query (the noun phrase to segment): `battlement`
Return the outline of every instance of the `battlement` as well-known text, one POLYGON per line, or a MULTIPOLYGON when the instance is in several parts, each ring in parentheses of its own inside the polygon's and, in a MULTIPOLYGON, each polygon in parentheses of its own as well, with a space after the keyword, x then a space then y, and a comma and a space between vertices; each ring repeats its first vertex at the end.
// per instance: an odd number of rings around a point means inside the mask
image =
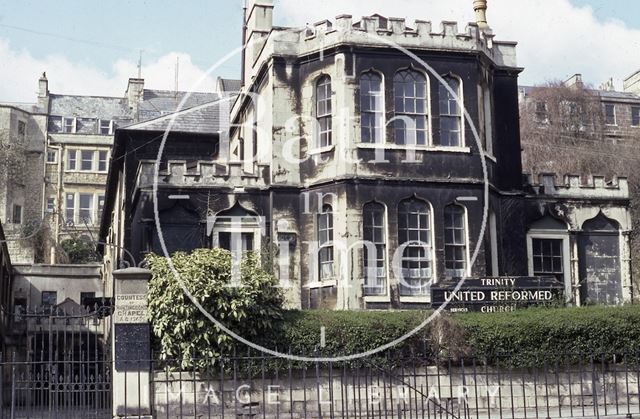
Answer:
MULTIPOLYGON (((300 32, 303 37, 302 48, 309 50, 339 43, 356 43, 360 45, 385 45, 389 47, 395 44, 405 48, 471 51, 482 51, 497 64, 503 66, 516 67, 516 42, 495 41, 491 29, 479 27, 476 23, 468 23, 463 33, 459 31, 457 22, 445 21, 441 22, 439 31, 435 31, 431 22, 422 20, 415 20, 410 27, 404 18, 385 17, 380 15, 366 16, 355 23, 351 15, 341 15, 336 17, 334 22, 327 20, 320 21, 300 32)), ((292 30, 289 28, 278 28, 282 31, 292 30)))
POLYGON ((629 199, 629 188, 627 178, 621 177, 615 177, 608 182, 604 176, 589 176, 584 183, 579 175, 565 175, 562 184, 557 184, 557 175, 548 173, 543 173, 538 175, 537 183, 534 179, 534 176, 530 174, 525 174, 525 191, 536 196, 543 196, 573 198, 610 199, 629 199))
MULTIPOLYGON (((267 173, 269 166, 265 165, 255 165, 256 174, 243 172, 243 162, 228 162, 224 163, 209 161, 188 162, 183 160, 169 160, 165 167, 161 166, 158 174, 158 186, 181 187, 213 187, 217 186, 231 188, 263 188, 267 186, 263 174, 267 173)), ((136 179, 136 187, 140 189, 153 187, 155 176, 155 160, 142 160, 139 164, 136 179)))

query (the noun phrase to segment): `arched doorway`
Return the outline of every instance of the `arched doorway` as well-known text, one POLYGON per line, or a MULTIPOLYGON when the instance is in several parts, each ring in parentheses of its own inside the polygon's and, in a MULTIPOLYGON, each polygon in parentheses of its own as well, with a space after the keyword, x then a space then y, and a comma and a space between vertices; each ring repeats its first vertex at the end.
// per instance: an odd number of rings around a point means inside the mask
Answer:
POLYGON ((580 292, 582 304, 593 303, 613 305, 623 303, 623 293, 621 277, 620 250, 620 229, 617 222, 608 218, 601 213, 593 219, 586 221, 583 225, 579 240, 579 254, 580 292))

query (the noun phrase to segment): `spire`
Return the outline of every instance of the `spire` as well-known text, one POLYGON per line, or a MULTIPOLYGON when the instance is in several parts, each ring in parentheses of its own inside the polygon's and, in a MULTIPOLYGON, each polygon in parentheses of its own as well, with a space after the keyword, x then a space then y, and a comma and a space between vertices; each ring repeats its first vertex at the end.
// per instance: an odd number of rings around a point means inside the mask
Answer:
POLYGON ((476 16, 476 22, 480 28, 488 28, 487 17, 486 19, 487 4, 487 0, 474 0, 473 5, 476 16))

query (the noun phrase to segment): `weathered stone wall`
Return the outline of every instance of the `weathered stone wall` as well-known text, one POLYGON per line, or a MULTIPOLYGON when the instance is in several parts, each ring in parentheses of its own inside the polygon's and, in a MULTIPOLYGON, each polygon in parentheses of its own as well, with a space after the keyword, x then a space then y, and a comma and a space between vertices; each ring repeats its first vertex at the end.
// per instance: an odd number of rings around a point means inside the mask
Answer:
POLYGON ((638 379, 618 364, 601 371, 600 367, 554 371, 550 368, 530 371, 516 370, 512 371, 470 366, 450 369, 434 367, 399 370, 386 374, 375 369, 346 370, 336 367, 331 371, 313 366, 305 371, 282 371, 279 377, 270 372, 264 381, 257 372, 251 380, 244 374, 222 380, 218 375, 206 378, 187 372, 155 372, 153 389, 154 411, 160 416, 175 416, 179 414, 193 416, 237 417, 237 413, 262 417, 319 417, 319 411, 328 416, 330 411, 334 417, 375 417, 401 413, 408 417, 421 417, 420 413, 445 414, 445 410, 461 417, 475 417, 489 413, 498 417, 499 411, 510 418, 513 413, 520 417, 527 411, 529 417, 594 417, 594 408, 601 412, 606 404, 610 413, 616 410, 638 409, 638 379))
POLYGON ((39 229, 42 218, 42 186, 46 124, 46 117, 43 115, 8 106, 1 106, 0 111, 0 135, 14 147, 5 157, 11 158, 11 164, 3 162, 4 169, 0 171, 0 219, 4 223, 9 249, 14 263, 33 263, 36 256, 33 240, 19 240, 25 237, 30 238, 39 229), (22 206, 22 219, 19 224, 13 220, 13 210, 15 205, 22 206))

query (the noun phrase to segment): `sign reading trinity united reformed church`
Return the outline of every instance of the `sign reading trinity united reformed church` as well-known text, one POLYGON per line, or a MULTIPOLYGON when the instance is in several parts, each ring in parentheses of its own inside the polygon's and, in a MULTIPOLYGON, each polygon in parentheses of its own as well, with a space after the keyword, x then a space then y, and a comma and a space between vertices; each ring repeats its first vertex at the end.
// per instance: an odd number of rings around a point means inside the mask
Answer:
POLYGON ((517 308, 548 304, 558 301, 562 298, 564 286, 553 277, 495 277, 491 278, 469 278, 465 280, 460 289, 456 290, 459 280, 445 281, 432 286, 432 306, 437 309, 446 303, 446 309, 452 312, 461 312, 476 311, 489 313, 494 312, 504 312, 513 311, 517 308))

